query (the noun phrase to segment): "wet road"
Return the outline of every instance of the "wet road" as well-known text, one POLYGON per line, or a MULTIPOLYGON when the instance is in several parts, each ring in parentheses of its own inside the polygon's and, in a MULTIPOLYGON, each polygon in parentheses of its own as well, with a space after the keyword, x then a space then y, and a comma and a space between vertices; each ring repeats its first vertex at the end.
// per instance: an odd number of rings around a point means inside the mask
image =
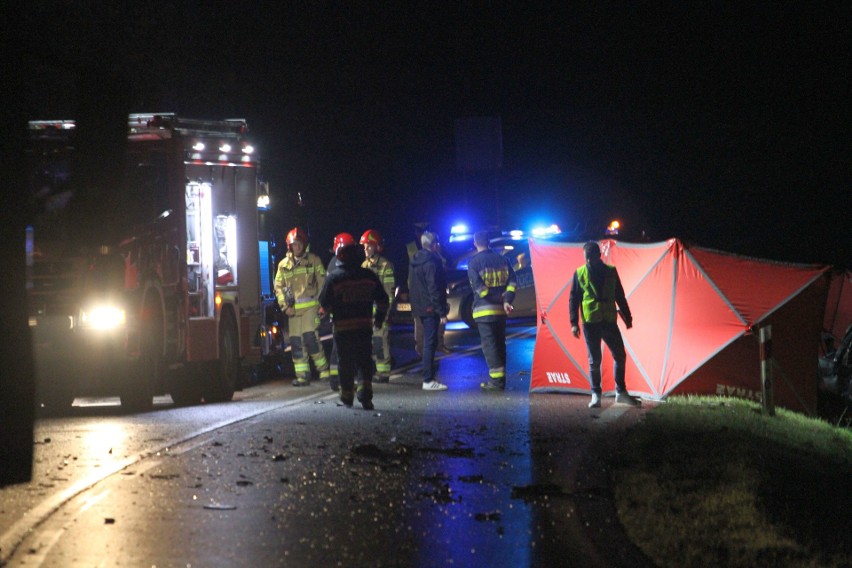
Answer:
POLYGON ((573 476, 592 437, 634 410, 608 406, 595 412, 586 409, 586 396, 528 394, 535 329, 531 324, 510 327, 508 391, 500 394, 478 392, 486 370, 476 334, 465 329, 447 332, 447 343, 457 351, 441 358, 438 376, 451 387, 448 392, 422 392, 416 363, 411 365, 410 332, 395 329, 396 358, 405 372, 386 385, 375 385, 374 411, 342 407, 323 383, 298 390, 283 381, 267 383, 238 392, 235 403, 174 409, 166 399, 151 414, 125 415, 108 406, 81 406, 65 417, 38 421, 34 482, 0 490, 0 558, 9 566, 590 566, 607 564, 600 552, 587 538, 590 528, 578 515, 573 476))

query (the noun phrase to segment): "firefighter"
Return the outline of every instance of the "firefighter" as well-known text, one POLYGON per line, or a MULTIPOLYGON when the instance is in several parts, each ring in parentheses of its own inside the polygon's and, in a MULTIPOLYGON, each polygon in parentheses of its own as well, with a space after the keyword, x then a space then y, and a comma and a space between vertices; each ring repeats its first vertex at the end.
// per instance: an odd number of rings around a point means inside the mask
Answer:
MULTIPOLYGON (((365 259, 361 266, 374 272, 382 283, 384 290, 389 298, 393 297, 395 286, 394 264, 381 254, 384 250, 383 238, 377 230, 369 229, 362 234, 359 243, 364 246, 365 259)), ((373 356, 376 372, 374 380, 379 383, 388 383, 391 370, 391 356, 389 344, 389 325, 386 319, 381 328, 374 331, 372 340, 373 356)))
POLYGON ((347 407, 352 406, 355 398, 355 375, 360 374, 361 380, 357 390, 357 397, 363 408, 370 411, 374 408, 372 386, 373 364, 371 357, 371 338, 376 331, 382 328, 389 306, 389 299, 381 282, 374 272, 359 265, 359 255, 356 242, 349 233, 341 233, 335 237, 335 255, 338 260, 334 270, 330 272, 319 295, 321 308, 332 315, 334 340, 338 350, 339 360, 340 400, 347 407))
POLYGON ((506 381, 506 331, 507 315, 512 312, 516 285, 515 274, 507 258, 490 249, 488 235, 484 230, 474 234, 474 242, 477 252, 469 261, 468 276, 473 293, 473 317, 479 331, 483 351, 489 370, 489 380, 480 384, 481 389, 487 391, 501 391, 505 389, 506 381))
POLYGON ((293 386, 306 386, 310 383, 311 373, 310 360, 312 359, 322 381, 329 378, 329 365, 317 331, 320 324, 318 295, 325 281, 326 271, 320 258, 307 250, 307 236, 300 228, 294 228, 285 236, 288 249, 284 259, 279 264, 274 283, 275 292, 278 302, 288 319, 291 353, 296 374, 293 386))

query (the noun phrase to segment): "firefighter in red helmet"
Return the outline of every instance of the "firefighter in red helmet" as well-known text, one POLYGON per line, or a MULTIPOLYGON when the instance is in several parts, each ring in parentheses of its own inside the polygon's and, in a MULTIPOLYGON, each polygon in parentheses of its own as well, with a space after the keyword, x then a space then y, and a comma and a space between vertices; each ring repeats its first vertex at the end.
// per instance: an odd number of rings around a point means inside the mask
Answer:
MULTIPOLYGON (((394 264, 381 254, 384 250, 384 243, 381 235, 376 229, 369 229, 362 234, 359 242, 364 247, 365 259, 361 266, 372 270, 378 277, 381 282, 385 292, 389 298, 393 298, 395 283, 394 264)), ((386 319, 381 328, 374 330, 372 341, 373 355, 376 371, 375 382, 384 383, 389 381, 391 370, 391 356, 389 344, 389 325, 386 319)))
POLYGON ((332 316, 334 341, 339 355, 340 400, 346 406, 352 406, 355 398, 355 378, 359 373, 362 378, 357 390, 357 397, 364 409, 373 410, 372 390, 373 363, 371 359, 371 338, 374 330, 382 327, 389 305, 389 299, 378 277, 370 270, 359 265, 359 256, 356 242, 350 234, 342 233, 335 237, 334 246, 336 260, 334 269, 330 271, 319 296, 320 306, 332 316))
POLYGON ((329 364, 317 331, 320 324, 318 295, 325 281, 326 271, 320 258, 316 255, 308 251, 308 237, 300 228, 294 228, 286 235, 287 251, 284 259, 279 263, 274 282, 275 293, 282 310, 288 318, 289 341, 296 374, 293 386, 305 386, 309 384, 311 376, 310 359, 313 361, 321 380, 329 378, 329 364))
MULTIPOLYGON (((332 348, 329 360, 330 364, 329 388, 334 391, 339 391, 339 360, 338 349, 336 341, 332 337, 332 348)), ((332 257, 326 268, 327 276, 333 272, 339 264, 336 252, 338 245, 351 239, 354 245, 354 238, 348 233, 340 233, 334 237, 332 246, 330 250, 332 257)), ((321 316, 323 311, 321 307, 321 316)))

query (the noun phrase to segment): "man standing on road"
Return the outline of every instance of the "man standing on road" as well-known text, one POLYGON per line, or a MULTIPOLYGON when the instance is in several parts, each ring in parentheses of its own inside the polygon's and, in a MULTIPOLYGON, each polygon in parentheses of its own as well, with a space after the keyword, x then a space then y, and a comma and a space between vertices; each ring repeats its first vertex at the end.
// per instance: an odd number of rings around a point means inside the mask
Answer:
MULTIPOLYGON (((415 232, 415 240, 407 243, 406 248, 409 262, 408 283, 409 294, 410 296, 412 272, 411 262, 418 251, 421 250, 421 240, 423 232, 429 229, 429 222, 419 222, 414 224, 415 232)), ((418 356, 422 357, 423 339, 423 328, 418 318, 413 318, 415 349, 418 356)), ((444 339, 445 335, 446 322, 439 324, 436 353, 449 354, 453 352, 445 345, 444 339)), ((447 260, 442 253, 440 243, 435 251, 441 260, 443 268, 446 270, 447 264, 447 260)))
POLYGON ((360 372, 361 380, 357 392, 357 397, 363 408, 370 411, 374 408, 372 387, 373 363, 371 356, 371 341, 374 331, 381 328, 389 308, 389 298, 376 274, 370 270, 359 265, 359 255, 357 245, 353 237, 346 232, 335 236, 335 255, 338 261, 334 270, 329 273, 319 296, 319 302, 323 309, 332 315, 334 340, 338 350, 339 364, 340 400, 345 406, 352 406, 355 396, 355 376, 360 372))
POLYGON ((281 309, 288 318, 288 328, 292 358, 296 375, 293 386, 309 386, 311 376, 310 359, 314 362, 321 380, 330 378, 329 365, 317 331, 320 323, 317 296, 324 283, 326 271, 320 258, 307 250, 307 237, 301 229, 295 227, 285 236, 288 250, 284 259, 279 263, 274 282, 275 293, 281 309))
POLYGON ((507 317, 512 311, 516 285, 514 272, 507 258, 498 254, 489 247, 488 232, 480 231, 474 234, 474 242, 477 252, 469 261, 468 276, 473 294, 473 317, 479 331, 482 348, 489 370, 489 381, 480 383, 481 389, 487 391, 501 391, 505 389, 506 381, 506 327, 507 317))
MULTIPOLYGON (((374 272, 382 283, 384 290, 389 298, 393 297, 395 285, 394 265, 390 260, 381 255, 384 248, 383 238, 379 232, 373 229, 369 229, 362 234, 359 243, 364 246, 365 259, 361 266, 374 272)), ((375 362, 376 374, 374 380, 379 383, 388 383, 391 370, 391 356, 389 344, 389 325, 386 319, 381 328, 374 331, 372 340, 373 352, 373 358, 375 362)))
POLYGON ((447 390, 447 386, 435 380, 434 357, 438 342, 438 329, 441 324, 446 324, 448 309, 446 294, 446 279, 442 261, 438 253, 438 236, 430 231, 423 231, 421 238, 421 247, 411 260, 409 277, 410 285, 409 291, 413 317, 422 323, 423 335, 422 360, 423 364, 423 390, 434 391, 447 390))
POLYGON ((583 246, 585 263, 576 270, 573 279, 569 300, 569 306, 571 329, 575 338, 579 338, 578 313, 582 315, 583 329, 589 360, 592 397, 588 407, 598 409, 601 405, 601 364, 602 358, 601 341, 605 342, 612 353, 615 361, 614 369, 616 388, 616 403, 632 406, 639 406, 642 402, 628 394, 625 383, 626 354, 621 334, 617 324, 617 314, 620 313, 627 329, 632 329, 632 317, 616 267, 605 264, 601 258, 601 251, 598 242, 590 241, 583 246))

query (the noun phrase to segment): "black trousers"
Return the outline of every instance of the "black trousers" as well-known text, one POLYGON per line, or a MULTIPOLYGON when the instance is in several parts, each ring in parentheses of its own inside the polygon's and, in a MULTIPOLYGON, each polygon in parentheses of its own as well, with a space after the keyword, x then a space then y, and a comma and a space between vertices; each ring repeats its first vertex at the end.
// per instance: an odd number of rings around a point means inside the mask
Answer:
POLYGON ((480 336, 482 348, 489 370, 489 378, 496 383, 505 383, 506 377, 506 329, 507 319, 502 317, 492 319, 494 321, 476 321, 480 336))
POLYGON ((338 355, 339 378, 341 393, 353 393, 355 377, 360 373, 363 387, 365 392, 372 393, 373 362, 372 357, 372 328, 362 330, 355 330, 334 334, 334 340, 337 347, 338 355))

